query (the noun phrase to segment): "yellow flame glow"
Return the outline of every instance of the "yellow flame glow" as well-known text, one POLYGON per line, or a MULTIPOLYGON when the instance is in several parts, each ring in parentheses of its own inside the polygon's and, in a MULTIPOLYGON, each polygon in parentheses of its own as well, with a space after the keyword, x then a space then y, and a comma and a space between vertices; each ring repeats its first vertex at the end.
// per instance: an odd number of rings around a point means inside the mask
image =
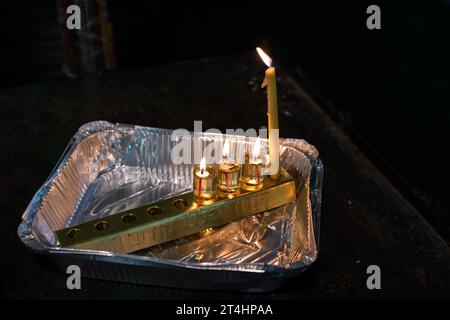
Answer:
POLYGON ((200 162, 200 166, 199 166, 202 173, 206 168, 206 161, 205 157, 203 157, 200 162))
POLYGON ((260 138, 258 137, 254 145, 252 152, 252 156, 254 160, 255 160, 259 159, 260 151, 260 138))
POLYGON ((228 158, 230 152, 229 141, 230 140, 226 140, 223 147, 223 156, 224 158, 228 158))
POLYGON ((271 57, 266 54, 260 47, 257 47, 256 49, 259 55, 263 61, 266 65, 267 67, 271 67, 272 65, 272 61, 271 57))

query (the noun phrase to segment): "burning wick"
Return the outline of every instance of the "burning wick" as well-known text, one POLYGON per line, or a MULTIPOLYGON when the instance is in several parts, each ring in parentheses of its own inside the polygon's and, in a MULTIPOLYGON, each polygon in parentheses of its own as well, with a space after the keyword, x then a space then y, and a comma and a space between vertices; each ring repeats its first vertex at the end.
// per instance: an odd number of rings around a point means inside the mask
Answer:
POLYGON ((230 152, 229 148, 230 150, 229 144, 229 140, 226 140, 223 147, 223 158, 226 159, 228 158, 230 152))
POLYGON ((231 198, 238 193, 240 185, 240 166, 237 161, 230 158, 230 144, 228 140, 226 140, 223 147, 222 159, 218 165, 218 191, 219 197, 224 198, 231 198))
POLYGON ((202 176, 208 176, 208 172, 206 172, 206 175, 204 173, 204 172, 206 168, 206 160, 204 156, 201 160, 200 165, 200 176, 204 177, 202 176))
POLYGON ((273 62, 271 58, 259 47, 256 48, 257 52, 263 61, 266 65, 268 67, 272 67, 272 62, 273 62))
POLYGON ((242 183, 241 188, 248 191, 255 191, 261 189, 263 186, 263 179, 261 178, 263 174, 263 165, 262 161, 260 157, 260 138, 258 137, 253 147, 250 159, 243 166, 243 172, 242 183))
POLYGON ((201 160, 199 166, 194 167, 194 196, 197 203, 201 204, 205 204, 216 197, 217 189, 217 182, 215 169, 211 166, 206 166, 206 159, 203 157, 201 160))

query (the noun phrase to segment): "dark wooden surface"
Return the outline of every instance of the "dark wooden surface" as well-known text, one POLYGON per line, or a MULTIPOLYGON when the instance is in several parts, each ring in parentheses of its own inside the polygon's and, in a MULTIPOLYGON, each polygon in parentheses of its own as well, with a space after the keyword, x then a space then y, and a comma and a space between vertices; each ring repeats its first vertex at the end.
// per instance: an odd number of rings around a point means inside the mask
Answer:
POLYGON ((266 123, 265 93, 260 89, 264 68, 253 53, 121 72, 99 78, 54 81, 14 88, 0 89, 1 125, 0 129, 1 157, 1 247, 0 254, 2 295, 8 298, 107 298, 184 299, 207 298, 218 299, 237 298, 241 299, 372 298, 450 298, 450 253, 448 245, 342 131, 327 117, 298 84, 283 72, 279 72, 280 124, 282 137, 303 138, 317 147, 325 165, 320 250, 319 259, 310 272, 290 282, 288 286, 274 293, 253 295, 229 292, 210 292, 141 286, 85 279, 79 292, 66 290, 66 276, 57 272, 47 258, 34 255, 21 244, 16 234, 21 215, 34 193, 52 170, 69 140, 79 126, 89 121, 100 120, 167 128, 185 128, 193 130, 193 120, 203 120, 203 128, 258 128, 266 123), (369 291, 366 287, 366 267, 372 264, 380 265, 382 275, 382 290, 369 291))

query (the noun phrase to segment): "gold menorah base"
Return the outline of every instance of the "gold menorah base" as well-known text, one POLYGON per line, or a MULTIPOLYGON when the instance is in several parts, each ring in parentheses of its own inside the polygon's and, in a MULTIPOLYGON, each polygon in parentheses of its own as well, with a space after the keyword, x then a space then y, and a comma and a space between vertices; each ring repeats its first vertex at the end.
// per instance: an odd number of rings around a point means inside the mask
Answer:
POLYGON ((262 188, 256 191, 241 190, 236 196, 228 199, 213 199, 209 204, 200 204, 195 201, 193 192, 186 193, 178 196, 133 209, 128 210, 57 231, 56 232, 58 246, 107 251, 118 253, 129 253, 200 232, 208 228, 220 226, 245 217, 259 213, 294 202, 296 198, 295 185, 293 178, 282 168, 279 180, 273 180, 265 176, 262 188))

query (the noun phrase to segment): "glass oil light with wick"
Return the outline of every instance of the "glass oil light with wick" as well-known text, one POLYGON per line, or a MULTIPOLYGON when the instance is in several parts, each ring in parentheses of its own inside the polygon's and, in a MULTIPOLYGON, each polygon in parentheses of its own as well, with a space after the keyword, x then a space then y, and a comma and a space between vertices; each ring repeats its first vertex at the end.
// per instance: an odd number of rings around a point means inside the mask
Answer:
POLYGON ((231 198, 239 193, 240 185, 241 167, 237 161, 233 160, 230 156, 230 144, 227 139, 224 144, 223 151, 223 158, 218 164, 218 194, 220 198, 231 198))
POLYGON ((206 160, 203 156, 199 165, 194 168, 194 177, 193 190, 195 201, 200 204, 208 204, 214 202, 217 194, 217 177, 215 168, 211 166, 206 166, 206 160))
POLYGON ((242 172, 242 181, 241 188, 247 191, 257 191, 263 187, 263 162, 260 156, 260 138, 258 137, 253 147, 251 154, 247 157, 246 157, 242 172))

